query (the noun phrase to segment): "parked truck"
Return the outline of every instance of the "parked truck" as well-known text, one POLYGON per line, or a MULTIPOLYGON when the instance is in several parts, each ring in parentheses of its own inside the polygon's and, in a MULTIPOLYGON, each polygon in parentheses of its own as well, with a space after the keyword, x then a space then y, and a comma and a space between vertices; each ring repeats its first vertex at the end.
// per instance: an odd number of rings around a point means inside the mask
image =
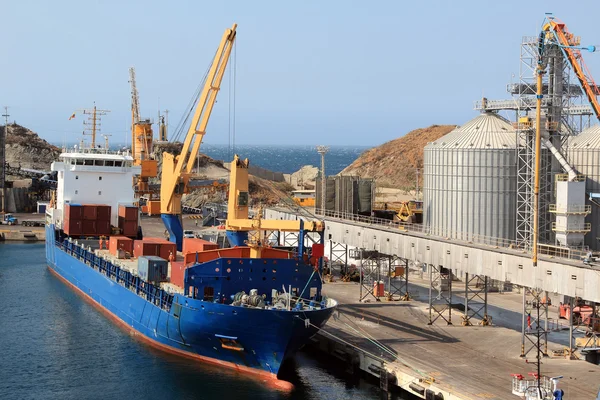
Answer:
POLYGON ((0 222, 4 225, 18 225, 18 219, 11 214, 4 214, 0 222))
POLYGON ((21 222, 22 227, 23 226, 35 227, 40 226, 45 226, 45 220, 25 220, 21 222))

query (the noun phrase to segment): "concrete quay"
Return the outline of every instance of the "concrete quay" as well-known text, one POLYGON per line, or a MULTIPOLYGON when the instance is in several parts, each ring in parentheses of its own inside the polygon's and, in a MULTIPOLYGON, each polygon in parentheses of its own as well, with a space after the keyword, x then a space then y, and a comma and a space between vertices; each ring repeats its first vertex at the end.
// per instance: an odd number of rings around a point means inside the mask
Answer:
MULTIPOLYGON (((493 317, 494 326, 460 326, 461 311, 453 310, 455 324, 438 323, 428 326, 428 305, 424 286, 410 284, 410 292, 417 297, 410 301, 376 301, 372 296, 369 302, 358 302, 359 283, 338 282, 324 284, 324 294, 339 301, 339 316, 330 320, 325 328, 315 337, 314 346, 347 363, 349 372, 358 368, 380 379, 381 357, 385 360, 384 367, 392 377, 391 382, 419 398, 427 398, 425 390, 444 399, 505 399, 518 398, 512 392, 512 374, 521 374, 530 379, 528 373, 535 372, 535 352, 530 352, 525 359, 519 357, 521 340, 520 325, 521 314, 518 312, 520 293, 490 293, 488 301, 490 313, 493 317), (387 350, 374 344, 375 341, 384 346, 387 350)), ((541 366, 542 376, 563 376, 559 384, 567 399, 596 399, 600 385, 600 366, 581 360, 568 360, 563 358, 543 357, 541 366)), ((549 341, 549 349, 564 348, 560 335, 556 336, 557 342, 551 334, 549 341)))

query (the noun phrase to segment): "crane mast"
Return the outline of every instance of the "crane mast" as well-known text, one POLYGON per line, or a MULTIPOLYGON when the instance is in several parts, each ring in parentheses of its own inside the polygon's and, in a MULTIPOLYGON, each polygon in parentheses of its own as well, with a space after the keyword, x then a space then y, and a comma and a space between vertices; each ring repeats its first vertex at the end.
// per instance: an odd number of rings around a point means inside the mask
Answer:
POLYGON ((160 200, 161 204, 161 217, 170 236, 170 240, 176 243, 179 251, 182 247, 183 231, 181 220, 181 196, 188 191, 188 185, 196 157, 206 131, 207 126, 228 62, 236 36, 236 30, 237 24, 233 24, 232 28, 226 30, 222 38, 208 73, 194 112, 192 120, 184 140, 182 151, 178 157, 168 153, 163 153, 160 200))

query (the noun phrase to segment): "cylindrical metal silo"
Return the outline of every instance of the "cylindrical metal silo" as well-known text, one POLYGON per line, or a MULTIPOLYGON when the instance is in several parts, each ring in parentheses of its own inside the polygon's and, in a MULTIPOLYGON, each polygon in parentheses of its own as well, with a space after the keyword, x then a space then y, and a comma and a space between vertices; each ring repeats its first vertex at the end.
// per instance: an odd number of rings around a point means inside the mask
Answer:
MULTIPOLYGON (((572 138, 569 142, 567 154, 567 158, 572 167, 574 167, 578 173, 585 176, 586 180, 586 191, 588 194, 593 193, 600 193, 600 126, 596 125, 586 129, 577 136, 572 138)), ((600 250, 600 244, 598 240, 600 236, 600 198, 593 201, 587 200, 587 203, 591 205, 591 214, 586 217, 586 222, 591 222, 591 231, 585 235, 585 244, 595 250, 600 250)))
POLYGON ((424 222, 432 234, 464 240, 472 240, 476 236, 476 241, 494 243, 493 238, 514 239, 516 228, 516 196, 517 180, 516 133, 511 124, 494 113, 484 113, 428 145, 424 148, 424 210, 424 222))

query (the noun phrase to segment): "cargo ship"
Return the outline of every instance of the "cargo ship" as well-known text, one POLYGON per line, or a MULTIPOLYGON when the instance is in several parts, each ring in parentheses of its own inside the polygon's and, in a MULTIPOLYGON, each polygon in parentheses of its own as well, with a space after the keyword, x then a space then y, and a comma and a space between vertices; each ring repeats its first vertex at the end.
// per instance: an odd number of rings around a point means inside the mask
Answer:
POLYGON ((335 300, 322 297, 319 269, 322 264, 323 248, 319 242, 311 247, 303 246, 306 240, 301 238, 299 249, 281 249, 244 238, 244 245, 221 249, 214 243, 193 238, 184 238, 182 251, 177 251, 177 244, 165 239, 143 237, 132 185, 133 177, 140 172, 130 154, 88 149, 63 149, 59 161, 52 163, 52 170, 58 172, 58 183, 55 198, 46 211, 46 250, 47 264, 53 273, 115 320, 156 347, 185 356, 210 362, 276 380, 282 362, 289 358, 323 326, 336 308, 335 300))

